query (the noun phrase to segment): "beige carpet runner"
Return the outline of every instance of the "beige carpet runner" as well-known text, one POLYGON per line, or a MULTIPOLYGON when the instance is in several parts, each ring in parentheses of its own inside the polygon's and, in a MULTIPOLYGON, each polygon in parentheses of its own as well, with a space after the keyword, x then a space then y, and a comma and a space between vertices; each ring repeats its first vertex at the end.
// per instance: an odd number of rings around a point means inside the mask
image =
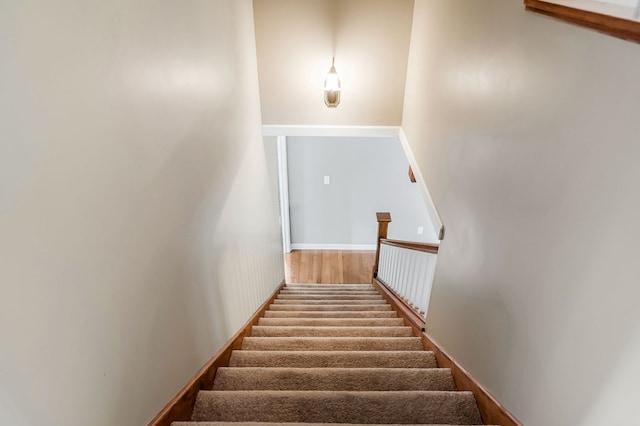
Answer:
POLYGON ((173 422, 174 426, 256 425, 275 424, 299 425, 332 424, 393 424, 466 425, 483 424, 474 397, 470 392, 457 391, 450 370, 437 367, 434 354, 423 349, 421 338, 413 336, 411 327, 407 327, 373 286, 366 284, 342 285, 286 285, 243 343, 241 350, 232 353, 229 367, 218 369, 212 390, 199 392, 191 422, 173 422))

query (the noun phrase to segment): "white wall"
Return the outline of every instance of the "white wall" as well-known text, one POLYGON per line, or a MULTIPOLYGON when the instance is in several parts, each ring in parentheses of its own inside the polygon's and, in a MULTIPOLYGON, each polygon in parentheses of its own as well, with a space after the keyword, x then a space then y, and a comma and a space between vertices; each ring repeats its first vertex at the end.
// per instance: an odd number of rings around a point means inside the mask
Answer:
POLYGON ((254 0, 256 31, 263 124, 397 125, 401 122, 413 0, 254 0), (341 104, 336 108, 326 108, 323 99, 323 84, 333 56, 342 85, 341 104))
POLYGON ((416 0, 403 123, 404 128, 448 231, 441 245, 430 308, 428 330, 526 425, 605 425, 637 423, 637 412, 640 347, 639 275, 637 261, 639 234, 640 133, 640 46, 525 11, 521 2, 510 0, 416 0))
POLYGON ((56 1, 5 1, 0 4, 0 334, 0 424, 13 425, 140 425, 149 421, 261 304, 283 278, 276 200, 270 197, 261 132, 251 1, 237 0, 161 2, 148 0, 97 2, 64 0, 56 1))
POLYGON ((408 163, 399 140, 395 138, 331 137, 287 137, 291 231, 292 247, 326 245, 375 245, 377 237, 377 223, 375 213, 381 211, 391 211, 393 221, 389 227, 389 238, 417 241, 437 241, 418 185, 411 183, 408 177, 408 163), (330 185, 324 185, 324 176, 330 176, 330 185), (418 235, 417 230, 419 226, 424 228, 424 234, 418 235))

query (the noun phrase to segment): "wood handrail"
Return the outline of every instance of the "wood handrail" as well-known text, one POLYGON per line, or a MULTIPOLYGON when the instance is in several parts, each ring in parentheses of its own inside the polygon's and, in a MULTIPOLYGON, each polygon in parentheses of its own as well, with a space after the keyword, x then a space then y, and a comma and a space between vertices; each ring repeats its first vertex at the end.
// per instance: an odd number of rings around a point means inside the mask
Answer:
POLYGON ((631 41, 640 42, 640 22, 605 14, 559 4, 542 0, 523 0, 527 10, 542 14, 574 24, 594 29, 603 33, 631 41))
POLYGON ((380 239, 380 244, 398 247, 411 250, 437 254, 439 250, 439 245, 430 243, 417 242, 409 241, 397 240, 382 238, 384 239, 380 239))

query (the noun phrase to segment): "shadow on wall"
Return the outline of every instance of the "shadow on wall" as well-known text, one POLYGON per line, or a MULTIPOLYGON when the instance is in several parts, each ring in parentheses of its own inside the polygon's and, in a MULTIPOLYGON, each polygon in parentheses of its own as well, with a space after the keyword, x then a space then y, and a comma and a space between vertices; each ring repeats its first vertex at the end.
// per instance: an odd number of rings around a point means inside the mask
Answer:
MULTIPOLYGON (((219 109, 206 115, 216 117, 216 121, 202 120, 192 132, 191 142, 183 145, 170 166, 163 170, 165 176, 156 183, 157 194, 162 197, 167 185, 173 185, 176 194, 182 194, 179 200, 165 200, 172 206, 183 211, 184 222, 173 224, 173 228, 186 231, 177 235, 176 246, 183 248, 183 252, 170 252, 159 258, 160 264, 181 258, 184 276, 177 278, 161 302, 165 310, 157 310, 159 322, 153 327, 159 332, 150 344, 159 352, 166 346, 166 328, 175 331, 182 341, 171 343, 180 349, 172 357, 164 359, 162 365, 156 365, 153 371, 167 371, 167 377, 161 377, 150 370, 145 374, 161 382, 150 388, 158 390, 158 400, 168 401, 179 388, 166 395, 173 382, 183 384, 228 340, 283 279, 281 247, 277 224, 277 208, 266 187, 266 165, 258 125, 253 135, 250 130, 236 131, 240 123, 225 134, 218 134, 214 144, 208 138, 197 137, 208 127, 220 128, 240 119, 219 109), (189 182, 181 180, 180 171, 190 169, 196 173, 196 178, 189 182), (188 203, 183 198, 185 193, 189 194, 188 203), (243 140, 252 142, 237 143, 243 140)), ((152 283, 166 276, 161 272, 155 272, 148 282, 152 283)), ((132 404, 131 400, 123 399, 123 404, 132 404)), ((139 392, 148 392, 150 387, 146 387, 139 392)))
MULTIPOLYGON (((136 333, 128 335, 127 341, 122 344, 123 359, 135 360, 140 352, 149 354, 149 361, 143 365, 138 362, 127 362, 120 386, 119 399, 115 406, 123 412, 134 412, 144 393, 153 393, 145 412, 151 416, 161 408, 150 401, 168 401, 197 370, 215 350, 223 344, 227 337, 227 317, 223 305, 217 271, 220 266, 220 250, 214 248, 216 231, 234 176, 235 169, 227 167, 238 163, 241 152, 233 152, 226 143, 211 143, 207 128, 220 126, 203 117, 191 130, 145 189, 143 202, 162 207, 162 211, 155 217, 147 220, 156 231, 150 230, 149 234, 162 234, 163 230, 173 230, 146 255, 140 266, 147 266, 140 285, 130 287, 128 298, 138 302, 128 306, 132 311, 119 314, 125 318, 135 317, 140 305, 147 306, 146 320, 139 325, 136 333), (154 357, 153 353, 164 353, 165 357, 154 357)), ((221 111, 211 110, 204 117, 215 117, 221 111)), ((231 135, 221 135, 220 140, 227 140, 231 135)))

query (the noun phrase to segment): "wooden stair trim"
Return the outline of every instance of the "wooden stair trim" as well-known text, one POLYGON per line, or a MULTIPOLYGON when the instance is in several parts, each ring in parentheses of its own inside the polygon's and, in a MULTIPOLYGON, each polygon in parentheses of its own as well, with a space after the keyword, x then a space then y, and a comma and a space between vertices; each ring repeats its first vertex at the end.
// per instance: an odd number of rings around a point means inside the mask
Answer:
POLYGON ((198 392, 203 389, 209 390, 213 388, 213 383, 217 369, 221 367, 225 367, 229 366, 229 361, 232 351, 241 349, 243 339, 251 334, 252 327, 257 324, 259 320, 277 296, 280 291, 285 285, 284 279, 273 293, 257 310, 237 333, 214 355, 179 392, 148 424, 148 426, 170 426, 173 421, 190 421, 198 392))
POLYGON ((373 279, 373 284, 392 306, 399 316, 405 320, 405 324, 412 327, 415 336, 421 337, 425 350, 434 352, 439 367, 451 369, 457 388, 462 391, 471 391, 475 396, 484 424, 507 426, 523 426, 484 386, 483 386, 463 367, 434 339, 425 332, 425 320, 382 282, 377 279, 373 279))
POLYGON ((396 240, 384 238, 380 240, 381 244, 417 251, 425 252, 434 254, 438 254, 439 248, 438 244, 427 243, 408 241, 396 240))

